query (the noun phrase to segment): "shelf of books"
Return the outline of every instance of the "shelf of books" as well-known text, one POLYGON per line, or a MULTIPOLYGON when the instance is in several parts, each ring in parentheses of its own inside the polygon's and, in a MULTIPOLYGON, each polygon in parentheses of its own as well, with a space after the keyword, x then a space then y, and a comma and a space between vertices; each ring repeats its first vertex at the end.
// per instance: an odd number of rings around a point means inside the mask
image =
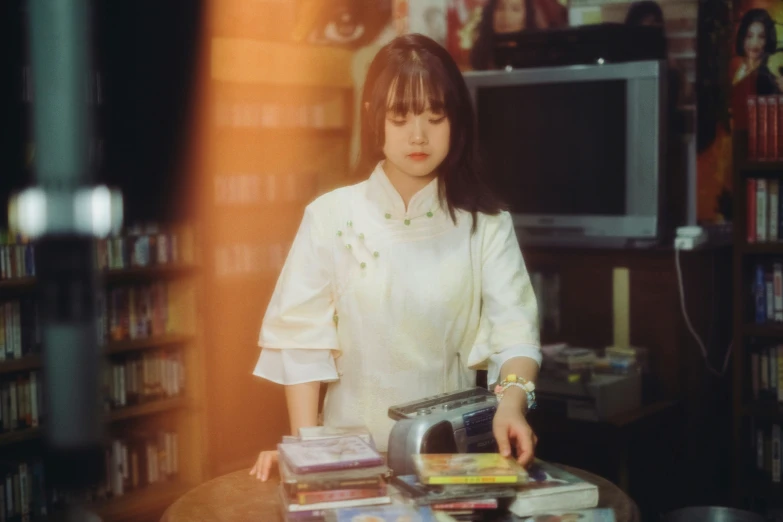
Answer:
POLYGON ((104 519, 137 522, 158 519, 166 507, 182 493, 205 479, 203 417, 203 351, 197 306, 200 289, 200 260, 192 226, 154 227, 130 227, 124 234, 96 242, 95 263, 103 277, 98 299, 98 334, 105 355, 102 376, 107 439, 105 482, 79 494, 78 498, 47 485, 45 464, 42 457, 47 404, 45 381, 48 370, 43 349, 35 273, 35 244, 4 233, 0 245, 0 460, 4 463, 0 475, 6 486, 0 489, 0 502, 7 516, 37 517, 54 512, 73 501, 86 502, 104 519), (26 484, 27 493, 15 495, 26 484))
POLYGON ((781 442, 781 428, 783 424, 783 220, 783 199, 779 196, 783 183, 783 135, 777 132, 778 111, 776 102, 767 104, 767 100, 753 99, 748 107, 757 109, 749 114, 752 132, 736 131, 734 137, 734 192, 735 196, 734 259, 734 424, 734 487, 735 503, 743 507, 762 510, 779 506, 783 498, 781 442))

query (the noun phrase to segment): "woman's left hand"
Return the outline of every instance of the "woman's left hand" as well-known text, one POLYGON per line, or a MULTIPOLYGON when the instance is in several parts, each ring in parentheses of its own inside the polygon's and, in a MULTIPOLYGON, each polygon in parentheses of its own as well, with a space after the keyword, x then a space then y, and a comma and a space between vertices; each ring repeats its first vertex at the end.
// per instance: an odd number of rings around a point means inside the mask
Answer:
POLYGON ((522 466, 527 467, 533 462, 537 438, 522 412, 522 406, 519 402, 512 400, 501 400, 498 404, 497 410, 493 419, 493 433, 497 442, 499 453, 506 457, 511 456, 512 444, 515 449, 516 459, 522 466))

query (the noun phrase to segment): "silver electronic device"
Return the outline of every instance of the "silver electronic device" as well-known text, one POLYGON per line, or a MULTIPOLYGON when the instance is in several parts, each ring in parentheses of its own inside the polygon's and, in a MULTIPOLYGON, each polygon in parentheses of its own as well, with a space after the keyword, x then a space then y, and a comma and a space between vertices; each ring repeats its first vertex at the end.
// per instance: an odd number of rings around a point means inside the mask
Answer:
POLYGON ((415 474, 410 455, 421 453, 484 453, 497 451, 497 446, 492 429, 492 423, 497 404, 497 398, 492 392, 480 387, 476 387, 429 397, 403 404, 390 407, 388 411, 389 417, 397 421, 393 427, 389 437, 387 462, 396 475, 415 474))

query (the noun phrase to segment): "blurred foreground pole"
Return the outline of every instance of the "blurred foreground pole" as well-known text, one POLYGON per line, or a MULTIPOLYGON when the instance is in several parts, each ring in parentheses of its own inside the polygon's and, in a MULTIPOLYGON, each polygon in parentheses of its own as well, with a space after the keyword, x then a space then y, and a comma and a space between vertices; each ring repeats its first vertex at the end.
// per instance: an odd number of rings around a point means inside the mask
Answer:
POLYGON ((46 479, 49 485, 61 488, 79 488, 97 483, 104 475, 103 435, 104 423, 100 392, 102 358, 98 341, 96 295, 99 290, 94 258, 94 238, 108 230, 105 220, 111 221, 109 190, 92 187, 93 177, 88 160, 92 115, 87 93, 90 75, 90 19, 88 0, 30 0, 29 30, 34 92, 34 140, 36 151, 36 185, 20 194, 11 207, 22 232, 36 239, 35 260, 44 354, 46 479))

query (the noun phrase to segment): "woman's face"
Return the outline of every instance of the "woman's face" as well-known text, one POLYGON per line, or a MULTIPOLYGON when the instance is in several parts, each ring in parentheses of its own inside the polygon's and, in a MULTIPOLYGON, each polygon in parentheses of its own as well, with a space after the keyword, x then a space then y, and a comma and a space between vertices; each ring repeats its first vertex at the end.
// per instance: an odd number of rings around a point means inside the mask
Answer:
POLYGON ((420 178, 433 178, 438 168, 448 154, 450 142, 450 122, 444 113, 431 111, 428 106, 421 114, 409 113, 405 115, 398 115, 391 111, 387 113, 384 130, 385 140, 383 151, 386 160, 384 165, 387 175, 420 178))
POLYGON ((497 5, 493 14, 493 28, 495 33, 500 34, 515 32, 521 31, 524 27, 525 19, 525 7, 524 0, 499 0, 497 5))
POLYGON ((761 22, 752 22, 748 28, 744 43, 744 49, 746 57, 751 60, 758 60, 760 59, 766 44, 766 36, 764 26, 761 22))

